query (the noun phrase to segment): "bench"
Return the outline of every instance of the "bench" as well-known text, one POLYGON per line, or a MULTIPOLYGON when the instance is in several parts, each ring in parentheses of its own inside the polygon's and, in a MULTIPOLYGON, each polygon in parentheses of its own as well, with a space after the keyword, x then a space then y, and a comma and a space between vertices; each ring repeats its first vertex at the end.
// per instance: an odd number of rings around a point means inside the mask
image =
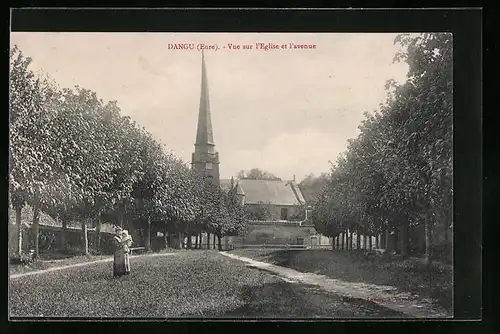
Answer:
POLYGON ((146 251, 145 247, 133 247, 135 248, 130 248, 130 254, 136 253, 140 254, 145 252, 146 251))
POLYGON ((244 245, 238 245, 233 248, 250 248, 259 249, 263 248, 270 249, 307 249, 307 245, 303 245, 285 244, 248 244, 244 245))

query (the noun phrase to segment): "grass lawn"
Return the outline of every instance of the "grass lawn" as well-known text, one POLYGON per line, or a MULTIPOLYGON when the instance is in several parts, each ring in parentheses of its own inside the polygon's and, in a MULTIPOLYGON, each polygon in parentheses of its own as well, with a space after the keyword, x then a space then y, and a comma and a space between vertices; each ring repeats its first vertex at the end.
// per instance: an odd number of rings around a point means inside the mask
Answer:
POLYGON ((41 270, 57 267, 81 263, 94 261, 112 257, 112 255, 72 255, 61 253, 56 252, 49 254, 41 254, 38 260, 26 265, 22 264, 9 264, 9 275, 18 274, 41 270))
POLYGON ((442 307, 451 312, 452 308, 453 282, 453 273, 450 266, 434 265, 431 270, 427 270, 422 262, 411 260, 401 261, 385 259, 378 257, 366 257, 362 252, 350 251, 324 250, 270 250, 248 249, 237 249, 230 253, 290 268, 303 272, 317 273, 332 278, 350 282, 360 282, 397 287, 399 290, 416 294, 423 298, 432 298, 442 307))
MULTIPOLYGON (((28 264, 19 264, 9 263, 9 275, 19 274, 58 267, 94 261, 113 257, 113 255, 95 255, 91 254, 87 255, 78 255, 56 251, 45 253, 40 254, 39 259, 32 263, 28 264)), ((167 248, 157 253, 171 253, 181 251, 176 249, 167 248)), ((139 254, 131 254, 135 256, 139 254)))
POLYGON ((14 317, 30 316, 59 317, 154 317, 162 318, 183 317, 278 317, 286 318, 309 317, 326 317, 330 318, 349 317, 398 317, 402 315, 378 306, 372 303, 349 299, 319 290, 312 286, 287 283, 279 278, 262 271, 249 268, 242 262, 222 256, 215 251, 181 251, 171 256, 140 256, 131 259, 132 271, 130 275, 119 278, 112 278, 112 263, 100 263, 66 269, 33 276, 26 276, 10 279, 9 288, 10 315, 14 317))

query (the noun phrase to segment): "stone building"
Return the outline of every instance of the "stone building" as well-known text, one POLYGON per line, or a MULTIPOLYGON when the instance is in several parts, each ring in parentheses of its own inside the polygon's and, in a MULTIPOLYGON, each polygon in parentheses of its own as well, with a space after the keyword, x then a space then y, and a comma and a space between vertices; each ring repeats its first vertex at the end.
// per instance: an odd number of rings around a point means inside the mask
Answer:
MULTIPOLYGON (((224 241, 225 246, 232 243, 257 243, 268 242, 294 244, 303 242, 307 243, 311 236, 315 237, 317 233, 312 226, 296 221, 291 222, 305 202, 304 198, 295 180, 290 181, 260 180, 242 179, 238 180, 220 179, 219 164, 219 154, 215 149, 212 125, 207 72, 204 56, 202 52, 201 87, 201 92, 195 146, 191 164, 193 169, 211 179, 213 183, 218 185, 229 191, 232 183, 242 205, 246 207, 248 211, 254 211, 264 205, 269 213, 268 221, 252 222, 247 235, 240 237, 226 237, 224 241)), ((204 245, 206 240, 204 235, 202 242, 204 245)))

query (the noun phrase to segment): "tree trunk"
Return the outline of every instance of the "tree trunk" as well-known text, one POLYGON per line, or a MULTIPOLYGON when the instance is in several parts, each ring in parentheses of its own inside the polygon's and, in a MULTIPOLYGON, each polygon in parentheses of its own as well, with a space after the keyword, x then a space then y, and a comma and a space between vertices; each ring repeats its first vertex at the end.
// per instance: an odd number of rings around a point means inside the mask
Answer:
POLYGON ((350 232, 349 236, 350 240, 349 241, 349 249, 352 250, 353 250, 353 231, 350 230, 349 232, 350 232))
POLYGON ((170 247, 170 234, 168 233, 167 224, 165 224, 165 228, 163 232, 163 236, 165 239, 165 249, 169 247, 170 247))
POLYGON ((118 225, 123 228, 123 224, 124 218, 123 210, 121 209, 119 209, 118 218, 118 225))
POLYGON ((100 214, 97 218, 96 224, 95 237, 95 249, 96 251, 100 251, 101 228, 102 219, 102 215, 100 214))
POLYGON ((342 250, 346 249, 344 248, 345 244, 345 234, 343 231, 341 234, 341 250, 342 250))
POLYGON ((449 255, 451 254, 450 247, 448 232, 450 228, 448 220, 448 216, 446 213, 444 216, 444 253, 446 261, 450 261, 452 257, 449 255))
POLYGON ((222 249, 221 236, 219 235, 217 236, 218 240, 218 250, 220 251, 224 250, 222 249))
POLYGON ((206 245, 207 243, 207 249, 210 249, 210 233, 207 232, 206 234, 207 236, 206 245))
POLYGON ((391 250, 390 241, 390 231, 388 228, 385 232, 385 249, 390 251, 391 250))
POLYGON ((361 249, 361 239, 359 233, 357 233, 356 236, 356 248, 357 250, 361 249))
POLYGON ((151 217, 148 215, 145 228, 144 236, 145 240, 144 239, 145 245, 145 250, 147 251, 151 251, 151 217))
POLYGON ((34 256, 36 259, 39 255, 39 225, 40 211, 40 207, 37 203, 34 207, 33 216, 33 224, 32 228, 34 241, 34 256))
POLYGON ((16 223, 17 233, 17 247, 16 252, 19 257, 21 257, 22 253, 22 237, 23 231, 22 227, 21 214, 22 209, 20 205, 15 206, 16 223))
POLYGON ((368 244, 370 251, 373 247, 373 237, 370 235, 368 238, 369 244, 369 246, 368 244))
POLYGON ((408 244, 407 241, 408 234, 407 231, 407 223, 405 222, 404 221, 400 227, 400 235, 399 233, 400 239, 400 244, 401 254, 403 258, 404 259, 407 255, 408 244))
POLYGON ((397 225, 394 230, 393 238, 395 239, 393 241, 394 245, 394 250, 397 252, 395 253, 401 254, 401 246, 400 248, 401 243, 400 238, 400 229, 397 228, 397 225))
POLYGON ((195 240, 195 244, 194 248, 197 249, 199 248, 199 234, 196 234, 195 240))
POLYGON ((368 237, 365 235, 363 235, 363 249, 366 249, 364 250, 368 249, 368 237))
POLYGON ((217 235, 213 234, 213 249, 216 249, 216 236, 217 235))
POLYGON ((386 230, 383 230, 381 234, 380 235, 380 248, 382 249, 386 249, 386 230))
POLYGON ((192 236, 190 224, 188 222, 187 227, 187 249, 192 249, 192 236))
POLYGON ((61 221, 62 223, 62 225, 60 237, 60 247, 63 251, 67 251, 67 243, 66 239, 67 231, 68 218, 66 217, 62 217, 61 221))
POLYGON ((87 220, 83 219, 81 223, 81 231, 82 249, 82 253, 85 255, 89 255, 88 240, 87 220))
POLYGON ((178 232, 178 247, 179 249, 183 249, 184 240, 184 236, 182 232, 178 232))
POLYGON ((425 244, 426 248, 425 257, 425 262, 428 267, 432 264, 432 230, 431 222, 427 214, 424 218, 425 220, 425 244))

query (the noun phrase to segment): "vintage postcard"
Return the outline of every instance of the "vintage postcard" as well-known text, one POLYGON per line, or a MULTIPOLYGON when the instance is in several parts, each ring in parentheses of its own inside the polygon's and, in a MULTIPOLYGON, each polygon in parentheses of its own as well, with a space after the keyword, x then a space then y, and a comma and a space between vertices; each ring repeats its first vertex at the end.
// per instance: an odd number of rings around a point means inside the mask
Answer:
POLYGON ((453 317, 453 34, 447 33, 222 33, 110 32, 11 32, 10 39, 9 317, 198 319, 251 318, 400 319, 453 317))

